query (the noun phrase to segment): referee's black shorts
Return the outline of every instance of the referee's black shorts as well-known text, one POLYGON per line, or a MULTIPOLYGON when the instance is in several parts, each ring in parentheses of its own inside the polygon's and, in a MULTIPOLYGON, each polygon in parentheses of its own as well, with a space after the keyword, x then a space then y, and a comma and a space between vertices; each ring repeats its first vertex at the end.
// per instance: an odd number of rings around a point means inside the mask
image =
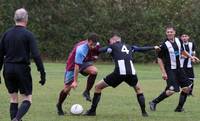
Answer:
POLYGON ((32 83, 31 70, 29 66, 30 65, 22 64, 17 64, 9 63, 5 63, 4 66, 3 77, 4 75, 5 83, 6 87, 9 93, 18 93, 19 90, 20 94, 29 95, 33 94, 32 93, 32 83))
POLYGON ((136 86, 136 85, 138 81, 137 75, 130 75, 132 74, 125 75, 121 75, 114 72, 110 73, 112 74, 107 75, 104 79, 105 83, 109 84, 108 85, 113 87, 114 89, 116 87, 124 81, 125 82, 130 86, 132 87, 136 86))

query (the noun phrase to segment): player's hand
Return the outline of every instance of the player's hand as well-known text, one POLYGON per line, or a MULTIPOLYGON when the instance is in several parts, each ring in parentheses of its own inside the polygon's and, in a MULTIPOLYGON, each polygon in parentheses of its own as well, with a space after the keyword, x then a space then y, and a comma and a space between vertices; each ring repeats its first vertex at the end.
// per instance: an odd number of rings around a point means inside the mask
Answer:
POLYGON ((160 51, 161 50, 159 46, 154 46, 154 48, 156 51, 160 51))
POLYGON ((75 88, 74 89, 78 86, 77 81, 73 81, 72 85, 71 83, 71 88, 75 88))
POLYGON ((46 73, 44 72, 40 72, 40 76, 41 80, 38 82, 42 85, 44 85, 46 81, 46 73))
POLYGON ((191 61, 195 63, 199 63, 200 61, 200 59, 195 56, 192 56, 191 61))
POLYGON ((163 79, 166 80, 168 79, 168 77, 166 73, 163 73, 162 76, 163 79))

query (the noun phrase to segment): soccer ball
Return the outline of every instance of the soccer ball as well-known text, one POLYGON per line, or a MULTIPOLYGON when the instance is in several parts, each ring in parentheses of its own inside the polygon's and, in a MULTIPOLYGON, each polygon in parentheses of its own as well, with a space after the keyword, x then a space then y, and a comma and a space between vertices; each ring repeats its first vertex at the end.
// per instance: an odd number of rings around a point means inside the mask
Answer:
POLYGON ((71 106, 70 112, 75 115, 78 115, 83 113, 83 109, 82 105, 78 104, 75 104, 71 106))

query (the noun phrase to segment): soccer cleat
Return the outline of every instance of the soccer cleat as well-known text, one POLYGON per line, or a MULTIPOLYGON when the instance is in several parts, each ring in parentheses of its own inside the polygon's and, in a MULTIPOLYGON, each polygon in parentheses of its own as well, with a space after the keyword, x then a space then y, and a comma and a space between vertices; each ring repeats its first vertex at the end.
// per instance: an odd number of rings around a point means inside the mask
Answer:
POLYGON ((59 116, 63 116, 64 114, 64 112, 61 105, 58 104, 56 105, 57 109, 57 113, 59 116))
POLYGON ((88 91, 84 91, 82 95, 83 95, 83 96, 87 101, 91 102, 90 93, 88 91))
POLYGON ((148 113, 145 111, 146 112, 142 112, 142 116, 144 117, 148 117, 148 113))
POLYGON ((184 109, 182 108, 177 108, 173 111, 178 112, 184 112, 184 109))
POLYGON ((151 112, 152 111, 156 111, 156 103, 155 103, 151 101, 152 102, 149 102, 151 112))
POLYGON ((96 112, 89 110, 87 111, 82 115, 87 116, 96 116, 96 112))

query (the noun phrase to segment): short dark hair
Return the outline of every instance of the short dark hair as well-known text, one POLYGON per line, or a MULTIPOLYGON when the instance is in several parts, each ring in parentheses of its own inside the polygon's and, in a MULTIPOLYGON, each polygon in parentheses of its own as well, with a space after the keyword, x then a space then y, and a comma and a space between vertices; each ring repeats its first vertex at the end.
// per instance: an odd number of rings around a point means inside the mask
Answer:
POLYGON ((111 38, 115 36, 121 37, 120 33, 118 31, 114 30, 110 32, 110 36, 111 38))
POLYGON ((165 30, 170 29, 174 29, 172 30, 176 31, 176 28, 172 25, 167 25, 165 28, 165 30))
POLYGON ((98 34, 97 34, 93 32, 92 32, 88 34, 88 40, 90 40, 94 42, 94 43, 98 42, 99 38, 98 34))

